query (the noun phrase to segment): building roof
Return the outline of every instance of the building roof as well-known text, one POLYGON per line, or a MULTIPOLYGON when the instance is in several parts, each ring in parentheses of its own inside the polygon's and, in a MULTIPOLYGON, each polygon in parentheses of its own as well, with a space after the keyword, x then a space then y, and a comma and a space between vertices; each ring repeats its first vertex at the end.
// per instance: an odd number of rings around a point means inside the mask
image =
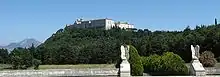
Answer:
POLYGON ((113 20, 109 18, 103 18, 101 19, 97 19, 85 20, 82 19, 82 22, 90 21, 99 20, 113 20))

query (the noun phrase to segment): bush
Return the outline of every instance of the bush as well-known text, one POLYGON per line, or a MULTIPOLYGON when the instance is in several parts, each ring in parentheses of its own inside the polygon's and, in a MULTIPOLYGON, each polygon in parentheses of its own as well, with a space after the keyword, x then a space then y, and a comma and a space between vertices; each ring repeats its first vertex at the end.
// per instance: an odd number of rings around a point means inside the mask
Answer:
POLYGON ((214 59, 214 54, 210 51, 206 51, 202 53, 199 59, 201 63, 202 63, 204 67, 214 67, 217 62, 215 58, 214 59))
POLYGON ((19 69, 21 65, 21 58, 17 56, 12 56, 11 59, 12 68, 15 69, 19 69))
POLYGON ((10 59, 10 62, 12 65, 13 66, 12 69, 26 69, 33 66, 35 68, 33 69, 38 69, 38 67, 41 63, 41 61, 34 58, 32 52, 34 52, 24 48, 17 48, 15 49, 11 52, 9 56, 10 57, 9 61, 10 59))
POLYGON ((160 63, 161 65, 161 59, 160 61, 161 57, 162 56, 156 55, 152 55, 148 57, 142 57, 143 66, 144 68, 144 72, 151 73, 149 72, 159 71, 160 63), (150 67, 152 68, 149 68, 150 67))
POLYGON ((130 54, 129 60, 128 60, 131 65, 131 75, 134 76, 142 76, 143 75, 143 71, 144 71, 141 59, 140 54, 139 56, 138 52, 134 46, 130 45, 128 46, 130 46, 129 51, 129 56, 130 54))
POLYGON ((41 61, 37 59, 33 59, 32 62, 32 63, 34 67, 34 69, 38 69, 39 66, 42 62, 41 61))
POLYGON ((163 54, 162 58, 163 60, 161 61, 166 62, 163 64, 167 67, 165 67, 167 72, 169 72, 172 76, 172 74, 175 75, 177 74, 178 75, 188 74, 188 69, 186 65, 185 64, 184 60, 182 60, 182 59, 179 55, 175 54, 172 52, 167 52, 163 54))
POLYGON ((144 68, 144 72, 148 73, 152 75, 187 75, 188 73, 188 69, 181 57, 176 54, 175 54, 171 52, 167 52, 165 53, 161 56, 157 55, 152 55, 148 57, 143 57, 142 60, 144 68))

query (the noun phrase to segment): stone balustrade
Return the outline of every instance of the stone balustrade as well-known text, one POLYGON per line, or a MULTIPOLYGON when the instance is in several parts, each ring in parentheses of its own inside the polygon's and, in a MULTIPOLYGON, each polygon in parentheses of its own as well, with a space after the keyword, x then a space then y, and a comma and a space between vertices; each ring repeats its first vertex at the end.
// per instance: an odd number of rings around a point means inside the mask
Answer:
POLYGON ((0 77, 44 77, 59 76, 117 76, 118 74, 118 69, 114 68, 87 68, 85 69, 56 69, 40 70, 12 70, 4 71, 0 71, 0 77))

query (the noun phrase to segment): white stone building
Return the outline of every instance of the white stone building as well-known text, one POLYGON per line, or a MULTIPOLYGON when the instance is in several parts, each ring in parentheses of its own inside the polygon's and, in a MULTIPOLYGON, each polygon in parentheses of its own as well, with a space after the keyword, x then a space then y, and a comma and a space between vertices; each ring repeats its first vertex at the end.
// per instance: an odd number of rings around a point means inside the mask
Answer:
POLYGON ((133 24, 129 24, 126 22, 124 23, 118 22, 114 24, 116 25, 114 26, 118 26, 117 27, 125 29, 130 28, 134 28, 134 25, 133 24))
POLYGON ((92 20, 88 20, 84 21, 83 19, 77 19, 74 24, 68 26, 71 26, 69 27, 82 28, 102 28, 107 30, 117 26, 117 27, 126 29, 129 28, 133 28, 135 27, 131 24, 125 23, 119 23, 121 22, 114 23, 116 22, 111 19, 105 18, 107 19, 100 19, 92 20))

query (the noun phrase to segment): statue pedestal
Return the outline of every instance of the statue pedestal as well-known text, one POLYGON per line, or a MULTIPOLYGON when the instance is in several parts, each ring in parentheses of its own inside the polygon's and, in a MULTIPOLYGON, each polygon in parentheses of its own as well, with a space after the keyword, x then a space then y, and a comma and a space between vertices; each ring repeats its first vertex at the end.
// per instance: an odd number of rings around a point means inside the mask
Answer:
POLYGON ((123 60, 121 64, 120 65, 120 77, 126 77, 131 76, 130 71, 130 65, 128 61, 127 60, 123 60))
POLYGON ((193 60, 191 63, 190 68, 190 73, 195 76, 205 76, 206 74, 205 70, 203 66, 198 59, 197 60, 193 60))

